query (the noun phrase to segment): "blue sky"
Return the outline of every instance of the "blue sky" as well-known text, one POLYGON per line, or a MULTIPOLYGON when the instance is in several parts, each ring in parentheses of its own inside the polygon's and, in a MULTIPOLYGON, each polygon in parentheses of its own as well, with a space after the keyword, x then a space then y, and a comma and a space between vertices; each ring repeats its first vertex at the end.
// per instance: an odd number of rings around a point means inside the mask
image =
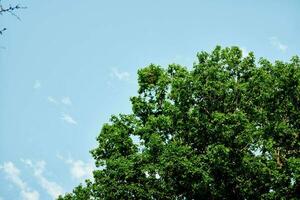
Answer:
MULTIPOLYGON (((9 15, 0 16, 0 27, 7 27, 7 31, 0 38, 0 196, 0 200, 24 199, 28 200, 45 199, 52 199, 62 192, 67 192, 91 175, 95 165, 88 151, 97 145, 95 140, 103 124, 108 121, 111 114, 131 113, 129 97, 135 95, 137 90, 136 72, 140 68, 153 63, 165 66, 171 63, 178 63, 190 68, 196 58, 196 53, 203 50, 210 51, 217 45, 228 46, 239 45, 245 53, 253 50, 257 58, 264 57, 273 60, 288 60, 294 55, 300 55, 300 2, 296 0, 279 1, 273 0, 259 1, 232 1, 228 0, 192 1, 157 0, 149 1, 132 0, 126 1, 111 1, 89 0, 84 1, 38 0, 17 1, 28 9, 17 12, 22 20, 20 21, 9 15)), ((9 1, 2 0, 3 5, 9 1)))

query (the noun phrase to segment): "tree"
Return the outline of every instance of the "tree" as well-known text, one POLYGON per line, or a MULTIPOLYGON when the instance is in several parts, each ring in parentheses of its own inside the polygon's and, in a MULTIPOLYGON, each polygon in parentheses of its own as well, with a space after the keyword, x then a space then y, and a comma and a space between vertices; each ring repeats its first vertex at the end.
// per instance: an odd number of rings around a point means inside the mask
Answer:
POLYGON ((191 70, 176 64, 169 65, 167 69, 152 64, 138 71, 138 80, 139 86, 138 95, 131 98, 133 113, 127 115, 111 116, 111 122, 104 125, 97 139, 99 146, 91 152, 99 169, 94 171, 94 180, 87 180, 85 185, 81 185, 75 188, 73 192, 59 197, 58 200, 77 199, 296 199, 300 198, 300 142, 299 138, 300 128, 300 59, 296 56, 292 58, 290 62, 277 61, 273 64, 265 59, 260 59, 257 64, 252 52, 246 57, 242 57, 242 52, 238 47, 224 48, 217 46, 211 53, 203 52, 197 54, 198 61, 193 66, 191 70), (132 136, 139 136, 139 144, 133 141, 132 136))

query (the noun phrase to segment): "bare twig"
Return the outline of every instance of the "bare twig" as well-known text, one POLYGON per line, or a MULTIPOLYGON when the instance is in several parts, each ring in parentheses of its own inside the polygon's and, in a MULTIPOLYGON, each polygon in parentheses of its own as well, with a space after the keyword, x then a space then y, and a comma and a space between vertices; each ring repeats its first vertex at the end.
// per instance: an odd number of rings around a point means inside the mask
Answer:
POLYGON ((0 31, 0 35, 4 34, 2 33, 7 30, 6 28, 2 28, 0 31))
POLYGON ((28 7, 21 6, 18 4, 15 6, 14 6, 9 5, 9 7, 5 8, 1 5, 0 6, 0 13, 1 15, 6 12, 7 12, 14 16, 19 20, 20 20, 20 17, 15 14, 14 11, 20 9, 25 9, 28 7))
MULTIPOLYGON (((2 15, 4 13, 8 13, 15 17, 19 20, 21 20, 21 18, 14 12, 17 10, 21 9, 25 9, 28 7, 21 6, 18 4, 14 6, 9 5, 8 7, 4 7, 2 4, 1 0, 0 1, 0 15, 2 15)), ((0 27, 0 35, 2 35, 4 31, 8 30, 6 28, 2 28, 2 30, 0 27)))

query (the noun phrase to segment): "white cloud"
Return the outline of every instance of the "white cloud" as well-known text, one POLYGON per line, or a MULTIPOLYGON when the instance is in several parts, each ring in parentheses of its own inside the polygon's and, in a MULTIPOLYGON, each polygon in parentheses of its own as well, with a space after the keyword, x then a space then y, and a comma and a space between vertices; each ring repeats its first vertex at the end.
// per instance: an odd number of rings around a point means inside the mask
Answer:
MULTIPOLYGON (((155 178, 158 179, 160 179, 161 176, 156 172, 155 174, 155 178)), ((146 178, 150 177, 150 175, 148 171, 145 171, 145 174, 146 178)))
POLYGON ((38 200, 39 198, 39 193, 35 190, 31 189, 27 184, 27 183, 22 180, 20 176, 20 170, 11 162, 5 162, 1 167, 0 165, 0 170, 3 170, 7 177, 16 187, 20 189, 21 196, 23 200, 38 200))
POLYGON ((277 37, 270 37, 269 39, 272 46, 273 46, 279 50, 283 52, 285 52, 287 49, 288 48, 287 45, 281 43, 277 37))
POLYGON ((160 175, 157 173, 156 172, 155 177, 156 179, 160 179, 160 175))
POLYGON ((61 100, 62 103, 69 106, 72 105, 72 101, 71 101, 70 97, 63 97, 61 100))
POLYGON ((87 178, 90 179, 94 178, 93 177, 93 172, 96 168, 93 162, 91 161, 86 163, 81 160, 74 160, 70 158, 69 159, 65 159, 62 155, 58 154, 57 157, 62 160, 70 166, 70 173, 72 177, 73 178, 78 180, 81 181, 87 178))
POLYGON ((49 181, 44 175, 45 168, 46 162, 44 161, 39 161, 35 163, 34 163, 30 160, 26 159, 28 160, 22 160, 25 164, 32 168, 34 172, 34 176, 35 176, 38 182, 45 191, 54 199, 55 199, 60 195, 64 193, 64 191, 61 186, 56 183, 57 182, 49 181))
POLYGON ((58 104, 61 102, 62 104, 70 106, 72 105, 72 101, 71 101, 70 97, 66 96, 67 97, 62 97, 60 102, 57 99, 51 96, 48 96, 47 99, 50 103, 57 104, 58 104))
POLYGON ((123 72, 122 72, 115 68, 113 68, 112 71, 111 75, 114 77, 115 77, 120 80, 127 81, 128 81, 130 77, 130 73, 125 71, 123 72))
POLYGON ((247 48, 243 47, 241 47, 242 53, 242 57, 244 58, 248 56, 249 52, 247 48))
POLYGON ((58 101, 54 98, 52 96, 48 96, 47 99, 50 103, 57 104, 58 104, 58 101))
POLYGON ((37 89, 41 88, 41 84, 39 80, 36 80, 33 87, 35 89, 37 89))
POLYGON ((70 172, 73 178, 81 180, 81 179, 86 178, 92 178, 93 173, 92 173, 94 169, 94 164, 92 162, 88 163, 85 163, 81 160, 73 160, 71 159, 67 160, 67 162, 71 167, 70 170, 70 172))
POLYGON ((62 113, 62 115, 61 119, 67 123, 75 125, 77 125, 77 121, 74 120, 73 117, 68 114, 62 113))
POLYGON ((148 171, 146 171, 145 174, 146 178, 148 178, 150 176, 148 171))
POLYGON ((39 193, 36 191, 29 192, 25 191, 22 191, 21 196, 22 194, 23 200, 39 200, 39 193))

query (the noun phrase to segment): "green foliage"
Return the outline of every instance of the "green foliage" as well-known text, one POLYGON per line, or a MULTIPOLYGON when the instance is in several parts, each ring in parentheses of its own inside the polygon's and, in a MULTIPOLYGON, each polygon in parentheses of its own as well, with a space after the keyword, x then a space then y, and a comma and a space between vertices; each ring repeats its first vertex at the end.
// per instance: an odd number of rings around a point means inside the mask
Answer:
POLYGON ((256 65, 253 52, 243 59, 241 49, 234 47, 222 49, 219 45, 210 53, 202 52, 197 55, 198 60, 191 71, 179 65, 172 64, 166 69, 152 64, 145 68, 138 71, 138 80, 139 86, 138 95, 131 98, 133 114, 113 116, 110 123, 104 125, 98 139, 99 146, 91 151, 99 169, 94 171, 94 180, 88 180, 85 186, 80 185, 71 193, 59 198, 60 200, 73 199, 232 199, 300 199, 300 142, 299 138, 300 128, 300 61, 298 57, 293 57, 289 63, 277 61, 273 64, 265 59, 260 59, 256 65), (133 141, 132 136, 138 136, 140 140, 139 145, 133 141))

